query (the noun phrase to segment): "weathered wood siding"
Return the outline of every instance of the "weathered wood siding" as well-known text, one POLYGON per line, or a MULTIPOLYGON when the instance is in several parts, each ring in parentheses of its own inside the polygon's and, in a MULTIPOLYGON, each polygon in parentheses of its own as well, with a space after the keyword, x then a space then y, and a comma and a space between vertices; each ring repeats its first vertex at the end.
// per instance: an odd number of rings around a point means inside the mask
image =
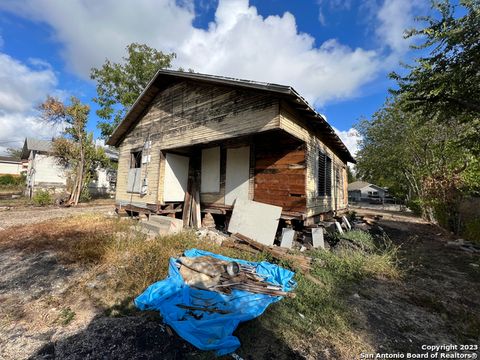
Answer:
POLYGON ((282 102, 280 108, 280 128, 300 139, 306 143, 305 159, 306 167, 306 176, 305 183, 306 195, 307 217, 311 217, 323 213, 346 208, 348 204, 347 180, 346 163, 339 158, 334 152, 321 141, 321 134, 316 134, 309 126, 306 120, 301 117, 297 112, 286 104, 282 102), (329 156, 332 160, 332 192, 331 196, 318 196, 317 185, 318 187, 318 154, 320 150, 329 156))
POLYGON ((180 82, 160 92, 154 99, 142 118, 128 134, 119 147, 119 157, 116 199, 121 202, 144 203, 162 203, 164 167, 161 160, 161 150, 165 150, 206 143, 274 129, 279 126, 279 101, 273 97, 259 92, 233 89, 228 87, 214 86, 191 82, 180 82), (150 162, 142 165, 142 178, 146 178, 148 182, 148 193, 142 196, 136 193, 127 193, 127 182, 131 151, 142 148, 148 139, 151 141, 150 153, 151 157, 150 162))
POLYGON ((294 138, 289 135, 282 132, 276 132, 255 137, 255 159, 254 190, 254 200, 274 205, 281 206, 285 212, 306 212, 306 152, 305 143, 294 138))

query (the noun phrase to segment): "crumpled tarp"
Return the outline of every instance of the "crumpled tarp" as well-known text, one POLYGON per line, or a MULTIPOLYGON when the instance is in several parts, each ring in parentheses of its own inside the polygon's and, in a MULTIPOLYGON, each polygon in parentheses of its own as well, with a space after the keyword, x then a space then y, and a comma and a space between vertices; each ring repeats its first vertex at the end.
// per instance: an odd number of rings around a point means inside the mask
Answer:
MULTIPOLYGON (((232 335, 240 322, 250 320, 261 315, 269 305, 282 299, 282 297, 259 294, 234 289, 231 294, 225 294, 192 288, 185 284, 177 266, 176 258, 171 258, 169 266, 169 276, 164 280, 152 284, 139 296, 135 300, 135 305, 142 310, 159 310, 165 323, 169 325, 183 338, 200 349, 216 351, 216 355, 223 355, 235 351, 240 345, 239 339, 232 335), (189 310, 175 306, 179 304, 188 306, 213 308, 228 311, 228 314, 213 313, 197 310, 189 310)), ((189 249, 183 254, 187 257, 209 256, 228 261, 234 261, 240 264, 255 266, 257 273, 265 277, 266 281, 283 287, 283 291, 291 291, 296 287, 296 283, 293 279, 294 273, 278 266, 267 262, 256 263, 227 257, 205 251, 195 249, 189 249)))

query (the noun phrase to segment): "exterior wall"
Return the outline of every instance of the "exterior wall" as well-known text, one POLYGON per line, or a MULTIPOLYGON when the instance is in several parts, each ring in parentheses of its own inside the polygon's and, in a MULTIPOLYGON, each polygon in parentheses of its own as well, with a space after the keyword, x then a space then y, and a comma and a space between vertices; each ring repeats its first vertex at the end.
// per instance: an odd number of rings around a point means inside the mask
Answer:
POLYGON ((8 174, 15 175, 20 175, 22 168, 22 164, 20 163, 6 162, 0 162, 0 175, 8 174))
POLYGON ((295 212, 306 213, 306 148, 304 142, 294 138, 283 132, 275 132, 257 136, 255 142, 255 155, 254 200, 282 207, 284 212, 295 212))
POLYGON ((36 154, 31 158, 33 168, 32 181, 34 186, 52 186, 65 187, 66 183, 66 178, 65 169, 61 166, 57 164, 54 157, 46 154, 36 154))
POLYGON ((348 198, 347 185, 348 187, 346 162, 342 161, 333 151, 320 140, 321 134, 317 134, 309 128, 308 124, 303 121, 300 115, 286 104, 282 103, 280 110, 280 128, 300 139, 306 142, 306 177, 307 217, 312 217, 326 212, 342 210, 346 208, 348 204, 348 198), (317 186, 318 188, 318 153, 320 150, 332 159, 332 171, 331 175, 332 183, 332 196, 318 196, 317 186))
POLYGON ((132 131, 128 133, 119 148, 119 159, 116 198, 117 202, 163 204, 163 186, 164 166, 162 158, 162 151, 177 148, 229 139, 244 135, 265 131, 278 127, 279 123, 279 102, 274 98, 255 91, 236 90, 228 87, 215 86, 186 82, 180 82, 160 92, 154 99, 145 114, 132 131), (141 165, 141 177, 146 179, 148 183, 148 189, 145 195, 127 192, 128 173, 130 166, 130 152, 136 149, 141 149, 150 141, 152 146, 143 153, 150 155, 150 161, 141 165))

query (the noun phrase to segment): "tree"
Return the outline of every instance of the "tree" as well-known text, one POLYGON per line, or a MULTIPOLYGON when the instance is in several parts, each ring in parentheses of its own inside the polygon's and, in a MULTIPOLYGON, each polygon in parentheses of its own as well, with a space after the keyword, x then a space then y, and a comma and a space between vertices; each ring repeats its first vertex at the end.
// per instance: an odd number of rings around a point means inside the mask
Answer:
POLYGON ((107 59, 101 68, 92 68, 90 77, 97 82, 96 89, 97 95, 93 100, 101 107, 95 112, 103 120, 98 122, 98 127, 101 131, 102 137, 106 138, 109 137, 115 128, 123 118, 143 90, 159 69, 171 67, 172 60, 176 57, 175 53, 164 53, 148 46, 144 44, 132 43, 126 47, 127 56, 122 58, 123 61, 119 63, 114 63, 107 59))
POLYGON ((451 227, 456 228, 456 206, 458 199, 466 193, 471 194, 480 192, 480 163, 475 154, 478 149, 459 148, 456 140, 472 126, 461 121, 451 121, 448 127, 439 125, 436 121, 424 119, 420 113, 405 111, 401 103, 391 98, 383 107, 375 113, 370 121, 364 120, 357 127, 362 136, 361 147, 357 155, 357 173, 362 179, 387 187, 395 196, 409 200, 411 204, 417 204, 424 217, 431 221, 440 221, 444 226, 448 222, 451 227))
POLYGON ((6 151, 8 154, 10 156, 16 159, 21 159, 22 149, 23 148, 7 148, 6 151))
POLYGON ((354 173, 348 165, 347 167, 347 175, 348 183, 352 183, 356 181, 357 181, 356 174, 354 174, 354 173))
POLYGON ((407 37, 417 37, 423 40, 421 44, 413 48, 428 52, 426 56, 418 58, 414 66, 407 66, 409 73, 403 77, 395 72, 389 75, 398 82, 398 89, 392 90, 393 94, 398 95, 406 110, 418 111, 424 119, 434 119, 439 122, 449 124, 452 120, 472 123, 472 132, 463 134, 463 138, 471 140, 469 145, 479 141, 480 119, 480 0, 461 0, 458 6, 451 5, 448 0, 442 0, 433 3, 433 8, 439 15, 422 17, 418 19, 427 23, 423 29, 414 29, 407 32, 407 37))
POLYGON ((86 190, 90 181, 92 175, 100 165, 104 167, 109 163, 103 148, 95 146, 93 139, 93 134, 87 132, 86 127, 90 110, 88 105, 82 104, 79 99, 72 97, 69 105, 65 105, 60 100, 48 96, 44 103, 40 104, 41 116, 47 123, 63 124, 65 127, 63 136, 53 141, 53 151, 59 163, 70 169, 72 181, 71 193, 68 203, 74 205, 78 204, 82 192, 86 190))

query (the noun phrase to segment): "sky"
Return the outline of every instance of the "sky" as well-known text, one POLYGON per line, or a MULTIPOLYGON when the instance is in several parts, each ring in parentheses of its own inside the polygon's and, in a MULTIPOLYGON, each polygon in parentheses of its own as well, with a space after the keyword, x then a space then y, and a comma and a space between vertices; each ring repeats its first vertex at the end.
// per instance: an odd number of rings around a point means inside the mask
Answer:
POLYGON ((59 134, 61 129, 42 123, 38 116, 38 106, 48 94, 66 100, 72 95, 91 105, 92 109, 88 129, 98 136, 95 96, 95 83, 89 78, 90 68, 101 66, 107 58, 116 62, 121 60, 127 45, 133 42, 143 43, 163 51, 177 53, 173 68, 191 68, 196 72, 240 78, 292 86, 325 116, 353 154, 357 151, 359 136, 353 127, 361 118, 368 118, 381 107, 394 83, 387 78, 390 71, 401 71, 401 62, 410 63, 417 54, 410 47, 412 39, 404 39, 404 30, 421 24, 415 22, 415 17, 429 13, 429 2, 425 0, 189 0, 0 0, 0 154, 10 147, 21 147, 26 136, 47 139, 59 134))

